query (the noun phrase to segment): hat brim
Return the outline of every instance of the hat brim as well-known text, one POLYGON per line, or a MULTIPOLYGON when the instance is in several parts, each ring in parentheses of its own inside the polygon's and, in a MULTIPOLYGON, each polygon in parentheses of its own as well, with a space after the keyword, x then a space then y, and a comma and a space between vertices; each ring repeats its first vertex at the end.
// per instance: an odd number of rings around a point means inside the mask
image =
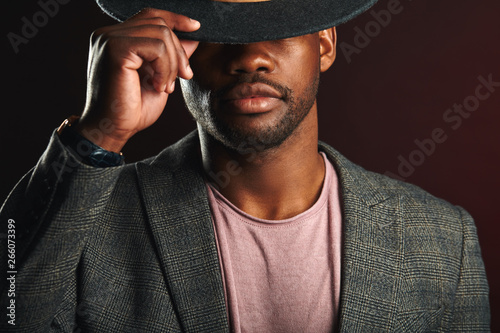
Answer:
POLYGON ((370 8, 378 0, 277 0, 242 3, 207 0, 96 0, 100 7, 109 15, 119 21, 124 21, 146 7, 161 9, 188 16, 201 22, 200 30, 188 33, 175 31, 179 38, 204 42, 223 43, 247 43, 288 38, 312 33, 338 25, 351 19, 370 8))

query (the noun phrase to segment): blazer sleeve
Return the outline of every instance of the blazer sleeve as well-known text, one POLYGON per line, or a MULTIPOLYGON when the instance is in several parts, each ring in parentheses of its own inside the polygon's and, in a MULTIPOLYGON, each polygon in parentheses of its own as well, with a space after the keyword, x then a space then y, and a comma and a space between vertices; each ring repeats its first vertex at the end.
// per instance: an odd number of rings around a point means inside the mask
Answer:
POLYGON ((80 255, 97 217, 101 215, 110 197, 111 192, 123 167, 96 168, 82 164, 59 140, 58 135, 54 132, 47 148, 35 167, 23 177, 12 191, 0 210, 0 267, 6 276, 2 276, 0 300, 0 307, 7 310, 7 319, 3 318, 0 322, 0 331, 33 332, 64 331, 73 331, 75 318, 78 313, 77 300, 76 274, 80 255))
POLYGON ((448 331, 454 332, 490 332, 490 322, 489 289, 485 271, 485 267, 481 255, 481 251, 474 222, 471 216, 463 209, 459 207, 461 213, 463 229, 463 241, 461 266, 454 304, 454 308, 448 331))

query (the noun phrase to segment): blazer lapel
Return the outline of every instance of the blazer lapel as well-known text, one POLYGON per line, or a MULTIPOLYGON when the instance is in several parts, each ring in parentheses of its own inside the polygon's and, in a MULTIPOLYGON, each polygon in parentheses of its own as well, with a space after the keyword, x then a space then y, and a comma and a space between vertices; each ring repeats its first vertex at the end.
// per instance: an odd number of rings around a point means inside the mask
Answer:
POLYGON ((367 171, 358 166, 351 163, 333 149, 323 145, 322 147, 333 162, 339 177, 343 215, 343 251, 341 289, 339 317, 339 332, 389 331, 394 330, 398 290, 401 286, 403 259, 403 224, 401 206, 403 198, 398 195, 382 189, 380 184, 376 187, 366 175, 367 171))
MULTIPOLYGON (((167 149, 150 163, 138 163, 136 167, 144 205, 163 272, 183 329, 187 332, 229 332, 222 280, 208 201, 199 158, 197 136, 195 132, 174 146, 167 149)), ((390 330, 394 328, 398 289, 400 289, 403 263, 403 222, 400 208, 403 198, 382 190, 370 182, 365 170, 351 163, 330 147, 320 143, 320 149, 324 151, 333 163, 339 176, 343 214, 343 241, 342 280, 339 316, 339 332, 390 330)))
POLYGON ((136 167, 144 205, 166 283, 177 311, 183 332, 229 332, 223 286, 209 205, 207 198, 205 184, 202 178, 198 154, 197 136, 193 133, 174 146, 167 149, 150 163, 138 163, 136 167))

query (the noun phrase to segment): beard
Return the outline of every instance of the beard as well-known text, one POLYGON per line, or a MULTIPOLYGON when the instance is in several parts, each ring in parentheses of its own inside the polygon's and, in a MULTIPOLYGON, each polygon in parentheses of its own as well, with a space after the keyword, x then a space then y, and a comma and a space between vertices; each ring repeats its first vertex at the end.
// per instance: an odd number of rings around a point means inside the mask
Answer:
POLYGON ((249 76, 243 76, 236 82, 213 92, 203 88, 197 83, 196 78, 189 80, 179 79, 186 106, 197 123, 199 127, 230 150, 239 151, 244 147, 250 146, 258 151, 264 151, 278 147, 289 138, 309 113, 315 102, 319 85, 319 71, 314 75, 314 79, 299 96, 288 87, 268 79, 260 74, 249 76), (278 91, 287 106, 286 112, 282 113, 279 119, 270 124, 263 125, 256 129, 249 129, 233 123, 229 123, 217 115, 217 105, 223 95, 235 86, 242 83, 258 83, 268 84, 278 91))

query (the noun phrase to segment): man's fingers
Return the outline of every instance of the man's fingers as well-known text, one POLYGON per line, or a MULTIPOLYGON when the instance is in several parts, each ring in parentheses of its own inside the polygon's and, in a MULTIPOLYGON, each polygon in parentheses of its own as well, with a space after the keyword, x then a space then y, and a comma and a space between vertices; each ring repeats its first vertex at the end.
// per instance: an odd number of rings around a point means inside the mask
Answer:
POLYGON ((191 68, 189 64, 188 55, 182 43, 177 37, 175 34, 172 39, 176 47, 177 54, 179 67, 178 72, 178 76, 184 79, 190 80, 193 75, 192 69, 191 68))
POLYGON ((135 21, 143 19, 147 19, 158 18, 162 19, 169 28, 175 31, 191 32, 199 29, 201 24, 197 21, 186 16, 174 13, 168 11, 150 8, 145 8, 135 15, 123 23, 126 24, 135 24, 135 21))
POLYGON ((190 58, 196 49, 198 47, 199 43, 198 41, 184 40, 180 40, 180 42, 188 58, 190 58))
MULTIPOLYGON (((172 41, 175 46, 175 50, 177 54, 178 72, 178 76, 189 80, 193 75, 188 59, 193 54, 199 43, 195 41, 189 41, 185 40, 179 41, 176 35, 170 36, 165 30, 159 27, 166 25, 171 31, 183 31, 188 32, 197 30, 200 26, 199 22, 183 15, 178 14, 162 10, 150 8, 146 8, 124 23, 132 27, 140 27, 144 25, 148 26, 153 25, 157 25, 159 30, 167 36, 167 39, 172 41)), ((168 88, 174 85, 170 82, 164 82, 165 75, 161 72, 156 75, 155 81, 161 81, 161 85, 167 85, 167 91, 172 92, 168 88)), ((136 31, 138 36, 147 33, 142 29, 136 31)), ((169 46, 168 40, 166 45, 169 46)))
POLYGON ((173 41, 171 36, 167 44, 163 43, 164 47, 159 50, 157 57, 152 61, 150 62, 153 69, 155 71, 153 79, 154 85, 157 91, 161 92, 165 91, 169 93, 173 93, 173 89, 170 89, 178 74, 179 70, 180 61, 179 57, 178 52, 175 47, 172 47, 173 41))
POLYGON ((128 69, 138 69, 143 65, 150 65, 154 72, 153 77, 148 79, 157 91, 172 93, 177 76, 186 79, 191 79, 193 75, 188 59, 193 53, 198 45, 198 42, 179 40, 173 30, 192 32, 200 27, 200 23, 185 16, 162 10, 148 8, 143 10, 128 20, 120 24, 100 29, 96 35, 103 37, 104 41, 114 40, 118 45, 114 50, 119 52, 114 55, 126 61, 128 69), (131 59, 136 59, 130 63, 131 59), (127 53, 131 55, 130 59, 127 53))
POLYGON ((171 94, 172 90, 171 87, 177 76, 187 79, 192 78, 192 73, 186 52, 175 34, 166 25, 141 25, 137 26, 123 27, 119 30, 108 31, 106 34, 106 39, 114 39, 119 46, 114 50, 122 50, 115 54, 118 58, 123 58, 130 61, 134 58, 127 57, 127 51, 136 55, 143 60, 138 63, 138 59, 134 60, 132 66, 128 65, 129 69, 138 68, 143 66, 142 62, 150 64, 154 71, 154 75, 151 79, 155 89, 160 92, 165 91, 171 94))
POLYGON ((154 38, 121 36, 123 37, 115 37, 109 40, 111 53, 110 56, 114 59, 118 60, 117 65, 121 67, 125 70, 139 71, 147 77, 141 77, 141 83, 147 82, 151 82, 156 90, 160 92, 165 91, 168 84, 175 80, 178 70, 178 61, 176 53, 173 47, 167 47, 164 40, 154 38), (146 68, 152 68, 153 71, 145 71, 146 68))
POLYGON ((174 83, 177 76, 186 77, 186 69, 188 66, 188 60, 184 50, 174 33, 170 29, 164 34, 163 39, 165 47, 161 49, 157 57, 151 64, 154 70, 155 70, 154 81, 158 91, 165 91, 169 93, 173 93, 174 83))

